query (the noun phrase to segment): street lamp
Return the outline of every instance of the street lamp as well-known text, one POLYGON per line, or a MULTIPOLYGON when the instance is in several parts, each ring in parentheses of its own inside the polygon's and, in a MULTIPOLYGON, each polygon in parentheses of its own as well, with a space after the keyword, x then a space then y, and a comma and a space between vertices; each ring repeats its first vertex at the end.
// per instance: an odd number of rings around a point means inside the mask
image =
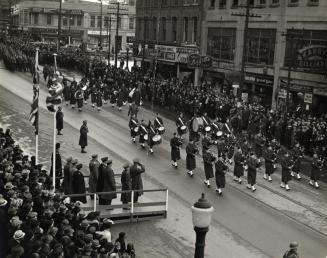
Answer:
POLYGON ((204 258, 204 253, 205 241, 206 233, 208 232, 211 221, 212 214, 214 210, 214 209, 210 203, 205 199, 205 195, 206 194, 202 193, 201 197, 192 207, 192 219, 196 236, 195 251, 194 258, 204 258))

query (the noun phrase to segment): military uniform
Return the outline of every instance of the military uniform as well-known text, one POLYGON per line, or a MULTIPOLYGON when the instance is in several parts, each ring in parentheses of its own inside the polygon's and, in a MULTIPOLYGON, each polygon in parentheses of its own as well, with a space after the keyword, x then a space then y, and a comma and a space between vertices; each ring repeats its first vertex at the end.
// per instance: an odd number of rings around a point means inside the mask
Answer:
POLYGON ((293 166, 293 162, 290 156, 286 154, 283 158, 281 163, 282 167, 282 181, 280 186, 283 188, 287 189, 285 190, 290 190, 288 183, 291 179, 291 171, 293 166))
POLYGON ((222 193, 222 188, 225 188, 225 174, 228 168, 228 166, 221 160, 223 159, 218 159, 215 163, 215 176, 217 189, 216 190, 220 196, 222 193))

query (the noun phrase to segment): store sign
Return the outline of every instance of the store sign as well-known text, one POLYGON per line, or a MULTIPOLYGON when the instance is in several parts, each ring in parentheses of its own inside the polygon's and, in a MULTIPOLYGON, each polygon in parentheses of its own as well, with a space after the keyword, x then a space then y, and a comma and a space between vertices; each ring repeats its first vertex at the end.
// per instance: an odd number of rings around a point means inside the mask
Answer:
POLYGON ((327 96, 327 88, 314 88, 313 93, 316 95, 327 96))
MULTIPOLYGON (((306 93, 304 92, 311 93, 313 92, 313 90, 312 86, 303 85, 298 83, 294 82, 294 80, 291 80, 290 87, 290 91, 301 92, 306 93)), ((280 80, 280 88, 287 89, 287 80, 281 79, 280 80)))
POLYGON ((266 86, 273 87, 274 79, 274 77, 272 76, 260 74, 248 73, 246 73, 245 76, 245 80, 247 83, 251 83, 262 86, 266 86))
POLYGON ((287 97, 287 91, 284 89, 280 89, 278 93, 278 98, 286 99, 287 97))
POLYGON ((304 96, 304 103, 307 103, 312 104, 312 102, 313 94, 309 93, 305 93, 304 96))
MULTIPOLYGON (((32 33, 49 34, 57 34, 57 29, 47 28, 29 28, 29 32, 30 30, 32 33)), ((71 34, 79 34, 79 35, 84 31, 78 30, 61 30, 62 34, 66 35, 71 34)))
MULTIPOLYGON (((91 35, 100 36, 100 30, 88 30, 88 35, 91 35)), ((102 36, 108 36, 108 32, 106 31, 102 31, 102 36)))
POLYGON ((316 46, 312 46, 306 47, 298 51, 297 63, 297 67, 302 68, 306 68, 323 70, 327 69, 327 46, 322 46, 318 45, 316 46))
POLYGON ((192 68, 208 68, 212 67, 212 58, 209 56, 202 56, 198 54, 190 54, 188 60, 188 66, 192 68))

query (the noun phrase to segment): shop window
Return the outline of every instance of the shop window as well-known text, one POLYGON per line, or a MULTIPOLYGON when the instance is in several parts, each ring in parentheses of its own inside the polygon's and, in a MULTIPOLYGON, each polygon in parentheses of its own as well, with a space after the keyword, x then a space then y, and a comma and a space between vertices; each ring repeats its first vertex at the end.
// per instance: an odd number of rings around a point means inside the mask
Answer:
POLYGON ((272 29, 249 29, 248 32, 246 44, 246 62, 260 64, 272 65, 274 60, 276 34, 276 30, 272 29))
POLYGON ((129 29, 133 30, 134 28, 135 18, 131 17, 129 19, 129 29))
POLYGON ((216 59, 227 60, 234 60, 235 46, 236 29, 234 28, 209 28, 208 31, 207 53, 209 55, 216 59))
POLYGON ((47 25, 51 25, 52 23, 52 15, 51 14, 47 14, 46 18, 47 20, 47 25))
POLYGON ((232 3, 231 8, 237 8, 239 5, 239 1, 237 0, 232 0, 232 3))
POLYGON ((172 20, 172 40, 173 42, 177 41, 177 17, 173 17, 172 20))
POLYGON ((77 26, 82 26, 82 16, 77 16, 77 26))
POLYGON ((90 25, 90 27, 93 27, 94 29, 95 25, 95 16, 91 16, 90 25))

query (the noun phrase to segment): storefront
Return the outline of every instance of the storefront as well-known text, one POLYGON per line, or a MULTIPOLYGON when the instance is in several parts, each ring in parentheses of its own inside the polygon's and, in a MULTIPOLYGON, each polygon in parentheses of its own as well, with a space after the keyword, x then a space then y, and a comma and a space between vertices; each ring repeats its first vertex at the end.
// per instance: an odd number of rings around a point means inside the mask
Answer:
MULTIPOLYGON (((32 36, 37 37, 42 41, 52 41, 58 37, 57 30, 58 29, 46 28, 29 28, 29 32, 30 32, 32 36)), ((82 43, 82 40, 84 31, 82 30, 68 30, 64 29, 62 30, 61 31, 61 40, 68 43, 68 38, 70 37, 71 38, 71 42, 82 43)))

